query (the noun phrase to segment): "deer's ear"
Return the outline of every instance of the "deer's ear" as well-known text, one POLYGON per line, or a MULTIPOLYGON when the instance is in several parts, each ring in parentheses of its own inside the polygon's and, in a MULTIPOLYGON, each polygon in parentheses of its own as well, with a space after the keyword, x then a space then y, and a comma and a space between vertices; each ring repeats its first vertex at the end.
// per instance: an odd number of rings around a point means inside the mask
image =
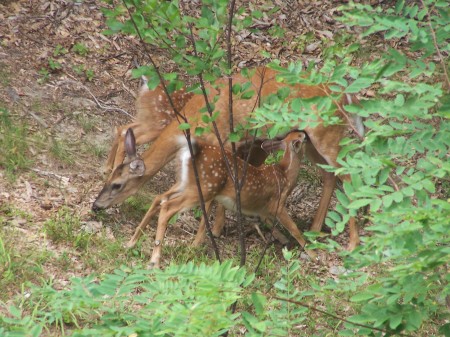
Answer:
POLYGON ((271 153, 280 150, 285 150, 285 142, 280 140, 276 140, 270 139, 272 140, 266 140, 261 144, 261 148, 267 153, 271 153))
POLYGON ((135 159, 129 163, 129 169, 131 174, 138 176, 143 176, 145 172, 145 165, 142 159, 135 159))
POLYGON ((292 144, 293 151, 298 154, 300 151, 302 147, 302 141, 301 139, 297 139, 293 141, 292 144))
POLYGON ((130 128, 128 128, 125 137, 125 150, 128 157, 132 158, 136 157, 136 143, 134 133, 132 129, 130 128))

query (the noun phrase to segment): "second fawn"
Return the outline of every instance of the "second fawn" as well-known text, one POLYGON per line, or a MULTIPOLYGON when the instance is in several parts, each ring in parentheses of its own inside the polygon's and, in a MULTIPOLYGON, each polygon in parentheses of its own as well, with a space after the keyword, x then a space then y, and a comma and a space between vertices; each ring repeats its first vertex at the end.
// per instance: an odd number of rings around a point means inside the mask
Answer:
MULTIPOLYGON (((262 147, 272 150, 283 149, 285 153, 279 164, 255 166, 248 165, 246 179, 241 191, 241 202, 242 212, 247 215, 256 215, 270 223, 278 220, 294 237, 303 248, 307 244, 303 235, 289 215, 285 205, 285 201, 295 186, 303 155, 306 135, 303 131, 292 131, 281 140, 269 140, 263 143, 262 147)), ((155 245, 150 262, 150 267, 159 267, 163 241, 168 222, 173 215, 179 212, 199 205, 199 198, 189 151, 185 138, 179 137, 180 150, 178 156, 180 163, 180 174, 176 184, 167 192, 155 198, 151 207, 137 228, 127 247, 133 247, 152 218, 159 210, 159 216, 155 241, 155 245)), ((222 156, 219 148, 193 139, 195 161, 199 174, 202 193, 209 212, 212 200, 216 200, 228 209, 236 210, 235 190, 233 182, 227 173, 225 160, 222 156)), ((129 157, 138 158, 135 152, 133 135, 131 129, 126 133, 125 146, 129 157)), ((203 219, 195 241, 202 241, 205 234, 205 227, 203 219)), ((245 161, 238 159, 238 173, 242 176, 245 161)), ((311 251, 306 252, 314 259, 316 255, 311 251)), ((231 153, 226 152, 226 156, 231 160, 231 153)))

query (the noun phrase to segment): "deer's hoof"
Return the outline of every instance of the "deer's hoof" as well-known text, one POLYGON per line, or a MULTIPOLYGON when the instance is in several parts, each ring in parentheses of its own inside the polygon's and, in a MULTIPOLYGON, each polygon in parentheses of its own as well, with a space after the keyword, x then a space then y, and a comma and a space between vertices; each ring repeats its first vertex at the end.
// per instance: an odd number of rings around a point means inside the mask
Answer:
POLYGON ((316 252, 315 252, 311 250, 305 249, 303 253, 302 251, 300 254, 300 258, 304 259, 305 260, 311 260, 312 262, 316 262, 320 261, 320 259, 316 252))
POLYGON ((152 262, 148 265, 147 269, 151 270, 154 269, 160 269, 159 263, 152 262))
POLYGON ((132 240, 131 240, 123 246, 125 247, 123 248, 129 249, 133 248, 136 244, 136 241, 132 240))
POLYGON ((352 241, 350 242, 349 243, 347 247, 347 250, 351 252, 352 251, 357 247, 359 246, 359 241, 353 242, 352 241))
POLYGON ((195 240, 192 242, 192 246, 194 247, 198 247, 202 245, 200 244, 202 244, 204 240, 195 240))

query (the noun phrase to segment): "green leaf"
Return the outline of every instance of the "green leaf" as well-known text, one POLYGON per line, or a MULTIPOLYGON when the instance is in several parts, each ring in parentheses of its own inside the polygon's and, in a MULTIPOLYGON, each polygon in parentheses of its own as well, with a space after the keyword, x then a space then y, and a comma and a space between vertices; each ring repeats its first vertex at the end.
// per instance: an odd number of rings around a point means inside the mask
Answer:
POLYGON ((181 124, 177 127, 181 130, 187 130, 191 128, 189 127, 191 127, 189 123, 179 123, 181 124))
POLYGON ((397 191, 392 194, 392 197, 395 202, 400 203, 403 199, 404 196, 402 192, 401 191, 397 191))
POLYGON ((343 193, 338 190, 337 192, 336 190, 336 195, 340 203, 345 207, 347 207, 349 203, 349 200, 347 196, 343 193))
POLYGON ((205 130, 203 127, 196 127, 195 130, 195 135, 200 137, 201 136, 204 134, 205 130))
POLYGON ((443 325, 439 328, 439 333, 444 335, 446 337, 450 337, 450 323, 447 323, 443 325))
POLYGON ((244 99, 250 99, 254 96, 255 92, 254 90, 251 90, 247 91, 243 93, 242 92, 241 98, 244 99))
POLYGON ((423 186, 427 191, 431 193, 435 193, 436 189, 434 184, 431 180, 427 179, 426 179, 421 182, 423 186))
POLYGON ((364 292, 362 292, 358 294, 351 297, 350 300, 350 301, 355 302, 364 302, 369 300, 373 298, 374 298, 375 295, 372 293, 364 292))
POLYGON ((404 105, 405 101, 405 99, 403 95, 402 94, 398 94, 396 97, 395 102, 394 100, 394 105, 398 107, 400 107, 404 105))
POLYGON ((261 11, 257 10, 255 10, 251 11, 252 18, 253 17, 259 19, 263 16, 263 13, 261 11))
POLYGON ((182 35, 178 35, 175 39, 175 44, 178 49, 182 49, 185 48, 186 44, 185 37, 182 35))
MULTIPOLYGON (((204 123, 208 123, 210 122, 210 118, 209 115, 206 114, 207 111, 203 111, 206 113, 202 113, 201 118, 204 123)), ((206 107, 205 108, 206 110, 206 107)))
POLYGON ((14 305, 10 305, 12 306, 9 306, 9 311, 11 314, 12 315, 16 318, 21 318, 22 314, 21 310, 15 306, 14 305))
POLYGON ((257 315, 262 315, 264 312, 264 307, 267 301, 266 297, 263 295, 262 294, 253 292, 251 295, 253 306, 257 315))
POLYGON ((242 87, 240 83, 235 83, 234 85, 233 83, 232 90, 233 94, 236 95, 241 92, 242 87))
POLYGON ((147 85, 150 90, 154 90, 160 83, 160 79, 159 76, 155 75, 148 78, 148 80, 147 85))
POLYGON ((233 132, 229 134, 229 140, 232 142, 239 142, 241 138, 239 134, 237 132, 233 132))
POLYGON ((395 329, 401 324, 403 316, 401 314, 397 314, 392 316, 389 321, 389 326, 391 329, 395 329))
POLYGON ((359 199, 350 203, 347 207, 350 209, 358 209, 370 204, 373 200, 374 199, 359 199))
POLYGON ((355 336, 355 332, 354 331, 350 329, 345 329, 347 330, 339 330, 339 333, 338 331, 339 336, 349 336, 353 337, 355 336))
POLYGON ((343 91, 346 93, 356 93, 362 90, 363 89, 367 88, 373 83, 373 79, 371 78, 367 78, 361 77, 359 78, 358 78, 349 86, 343 91))

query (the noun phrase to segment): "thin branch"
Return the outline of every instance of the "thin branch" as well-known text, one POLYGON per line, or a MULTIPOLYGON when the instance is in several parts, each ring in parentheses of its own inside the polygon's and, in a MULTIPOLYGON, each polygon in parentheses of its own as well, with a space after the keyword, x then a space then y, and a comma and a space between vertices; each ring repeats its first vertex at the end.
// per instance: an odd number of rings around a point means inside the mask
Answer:
MULTIPOLYGON (((231 142, 232 153, 234 174, 234 183, 236 203, 237 219, 239 231, 240 255, 241 257, 240 262, 240 266, 244 266, 246 259, 245 234, 244 233, 242 212, 241 203, 241 188, 244 182, 244 176, 241 184, 239 181, 238 162, 235 142, 231 142)), ((228 106, 229 128, 230 134, 234 132, 233 107, 233 80, 231 75, 232 67, 232 46, 231 42, 232 28, 232 22, 234 14, 235 4, 235 0, 232 0, 229 6, 229 13, 226 38, 228 73, 229 71, 228 82, 228 106)))
MULTIPOLYGON (((388 333, 388 331, 380 328, 373 327, 359 323, 353 322, 342 317, 329 313, 325 311, 306 304, 296 301, 276 296, 274 298, 278 300, 298 305, 320 313, 324 315, 356 326, 365 328, 384 333, 388 333)), ((409 337, 413 337, 413 335, 400 333, 396 333, 397 335, 402 336, 409 337)))
POLYGON ((396 182, 395 181, 389 173, 388 178, 389 182, 392 184, 395 190, 395 191, 399 191, 400 189, 396 182))
MULTIPOLYGON (((211 228, 206 210, 204 198, 201 189, 200 181, 195 159, 191 138, 190 130, 188 129, 183 132, 186 138, 189 150, 191 156, 191 160, 193 167, 195 179, 199 197, 201 210, 202 210, 206 228, 212 244, 213 249, 215 253, 216 259, 221 262, 220 254, 217 245, 213 236, 211 228)), ((164 91, 174 112, 177 117, 177 121, 180 122, 179 117, 186 123, 188 122, 187 118, 179 112, 176 108, 165 84, 164 80, 160 71, 152 57, 142 36, 140 32, 129 8, 124 0, 122 1, 128 12, 132 23, 143 46, 145 52, 156 72, 159 78, 164 91)))

